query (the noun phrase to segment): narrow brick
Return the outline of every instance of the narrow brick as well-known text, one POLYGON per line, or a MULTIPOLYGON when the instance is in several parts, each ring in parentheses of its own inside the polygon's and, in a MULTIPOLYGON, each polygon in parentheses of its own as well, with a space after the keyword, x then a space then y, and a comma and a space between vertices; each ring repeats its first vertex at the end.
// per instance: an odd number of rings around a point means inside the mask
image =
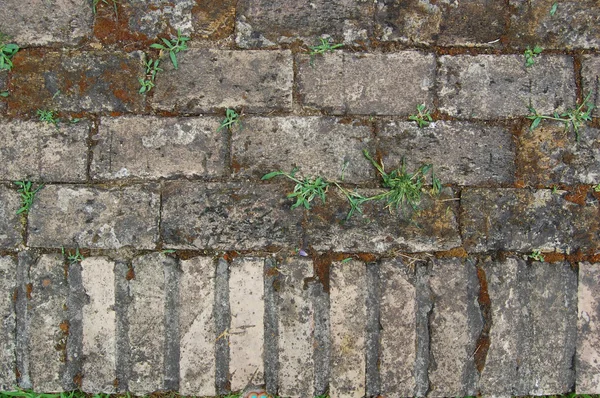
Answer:
POLYGON ((0 256, 0 291, 2 294, 0 297, 0 318, 2 321, 0 324, 0 390, 12 390, 17 381, 15 372, 16 366, 15 350, 16 330, 16 316, 14 306, 14 297, 16 286, 16 276, 17 262, 13 257, 7 256, 0 256))
POLYGON ((217 132, 220 122, 217 118, 165 118, 132 116, 134 117, 102 118, 99 129, 99 142, 94 146, 91 173, 92 179, 108 180, 112 179, 133 178, 157 179, 179 176, 213 178, 223 176, 225 168, 226 135, 222 132, 217 132))
POLYGON ((591 250, 595 251, 600 246, 597 204, 591 203, 579 204, 566 200, 567 195, 553 194, 551 190, 540 190, 534 191, 508 188, 504 189, 464 188, 461 195, 462 218, 461 231, 467 251, 476 252, 495 250, 505 250, 527 252, 533 250, 571 252, 580 249, 584 251, 591 250))
POLYGON ((216 265, 214 259, 207 257, 196 257, 191 259, 181 261, 181 276, 179 293, 180 333, 180 393, 184 395, 203 396, 213 396, 217 395, 215 388, 215 343, 216 337, 213 310, 215 295, 215 279, 216 265))
POLYGON ((13 248, 20 244, 23 239, 21 233, 22 228, 20 220, 22 218, 16 213, 21 206, 19 194, 14 190, 8 189, 8 187, 4 185, 0 185, 0 248, 7 249, 13 248))
POLYGON ((366 304, 366 267, 364 263, 353 260, 345 263, 335 263, 331 265, 330 273, 331 283, 330 297, 331 303, 331 334, 332 338, 330 394, 335 397, 352 397, 359 398, 365 396, 365 380, 366 376, 365 349, 367 315, 366 304))
MULTIPOLYGON (((0 71, 0 92, 7 91, 8 91, 8 71, 4 70, 5 71, 0 71)), ((0 97, 0 114, 4 114, 5 111, 6 113, 7 106, 6 99, 2 97, 0 97)))
POLYGON ((35 247, 56 247, 77 245, 81 247, 102 248, 106 249, 133 246, 139 249, 153 249, 157 236, 157 230, 159 211, 159 196, 154 185, 146 185, 109 189, 62 185, 47 185, 37 193, 28 218, 28 245, 35 247))
POLYGON ((231 391, 243 390, 248 385, 259 385, 263 383, 264 370, 263 355, 264 333, 263 325, 264 315, 264 286, 263 282, 264 260, 257 258, 236 258, 231 265, 230 270, 229 290, 231 314, 231 321, 229 333, 230 357, 231 391))
POLYGON ((444 183, 463 185, 496 184, 510 184, 514 182, 515 166, 515 150, 511 132, 505 128, 473 123, 437 121, 426 128, 419 128, 414 122, 392 121, 384 124, 379 133, 379 149, 386 167, 401 167, 403 160, 409 170, 415 170, 421 165, 427 163, 433 164, 435 174, 444 183))
POLYGON ((315 57, 313 66, 308 55, 298 56, 298 89, 304 106, 326 110, 334 114, 391 115, 408 115, 415 112, 416 105, 423 103, 431 107, 433 99, 433 90, 435 67, 435 59, 433 55, 427 55, 412 51, 384 54, 352 54, 339 51, 331 54, 315 57))
POLYGON ((363 148, 373 150, 370 127, 356 123, 341 123, 339 119, 314 117, 280 117, 276 118, 245 118, 241 128, 236 128, 232 137, 232 162, 235 176, 242 178, 254 177, 258 179, 274 170, 289 170, 293 167, 299 167, 299 175, 313 176, 317 175, 332 180, 339 180, 343 174, 345 182, 352 183, 367 182, 373 178, 372 167, 362 153, 363 148))
POLYGON ((600 117, 600 56, 588 55, 583 55, 582 68, 583 93, 584 97, 591 93, 589 101, 595 106, 592 114, 596 117, 600 117))
POLYGON ((179 67, 176 71, 170 63, 161 64, 164 70, 157 78, 155 92, 151 102, 153 109, 189 113, 210 112, 227 108, 242 108, 248 112, 266 112, 276 110, 291 110, 292 100, 293 63, 290 50, 272 51, 242 51, 189 49, 191 50, 178 54, 179 67))
POLYGON ((508 118, 529 115, 528 105, 532 105, 541 114, 552 114, 556 111, 561 112, 575 105, 576 91, 572 58, 568 56, 543 55, 536 57, 534 66, 527 69, 524 64, 524 57, 520 55, 462 55, 458 56, 443 56, 439 58, 440 67, 438 74, 438 93, 440 101, 439 110, 453 117, 483 119, 508 118))
POLYGON ((578 305, 577 339, 576 378, 576 392, 579 394, 600 394, 600 372, 597 371, 600 366, 600 300, 598 293, 600 290, 600 264, 584 262, 579 264, 578 305))

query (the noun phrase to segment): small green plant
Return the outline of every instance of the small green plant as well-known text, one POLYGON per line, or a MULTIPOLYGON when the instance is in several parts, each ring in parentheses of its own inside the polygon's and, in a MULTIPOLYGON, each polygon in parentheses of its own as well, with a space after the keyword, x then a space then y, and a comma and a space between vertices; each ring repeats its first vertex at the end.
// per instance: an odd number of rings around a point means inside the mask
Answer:
POLYGON ((328 39, 324 38, 320 38, 321 44, 313 46, 309 46, 310 64, 312 67, 314 64, 314 59, 316 55, 323 54, 327 52, 332 52, 338 48, 343 47, 343 43, 333 44, 328 39))
POLYGON ((59 120, 57 117, 57 112, 50 110, 46 110, 38 109, 37 112, 36 112, 38 116, 40 121, 45 122, 51 124, 53 124, 58 127, 59 120))
POLYGON ((97 5, 101 2, 105 4, 110 5, 111 2, 112 4, 114 9, 115 15, 115 17, 118 21, 118 10, 117 8, 118 0, 110 0, 110 4, 108 0, 93 0, 92 4, 93 8, 93 14, 96 15, 97 11, 97 5))
POLYGON ((162 254, 171 254, 176 253, 176 250, 172 249, 166 249, 161 251, 162 254))
POLYGON ((221 131, 222 129, 226 128, 230 130, 235 126, 241 124, 241 115, 240 115, 233 109, 228 109, 230 108, 226 109, 226 116, 224 120, 223 120, 217 130, 217 132, 221 131))
POLYGON ((594 186, 593 187, 594 192, 600 192, 600 183, 594 186))
POLYGON ((536 44, 532 50, 529 46, 525 51, 524 53, 525 61, 525 66, 528 67, 534 66, 535 62, 534 58, 538 56, 543 50, 543 48, 537 45, 536 44))
POLYGON ((19 46, 13 43, 6 44, 0 41, 0 70, 11 70, 13 67, 12 59, 15 54, 19 51, 19 46))
POLYGON ((427 109, 425 104, 418 104, 417 107, 417 115, 409 115, 409 120, 417 122, 419 128, 427 127, 433 120, 428 109, 427 109))
POLYGON ((9 91, 0 91, 0 97, 4 97, 5 98, 9 96, 9 91))
POLYGON ((550 13, 549 11, 550 16, 554 16, 556 14, 558 7, 558 3, 556 2, 554 2, 550 9, 550 13))
POLYGON ((64 247, 62 247, 62 254, 67 260, 69 264, 74 264, 78 262, 81 262, 86 258, 80 253, 79 248, 76 248, 75 253, 73 253, 66 251, 64 247))
POLYGON ((540 250, 533 250, 531 254, 528 257, 532 259, 537 261, 544 262, 545 259, 540 250))
POLYGON ((155 85, 155 80, 157 73, 164 70, 159 67, 160 59, 154 60, 150 59, 145 63, 146 69, 146 74, 145 79, 139 78, 139 83, 140 81, 141 87, 138 93, 146 93, 150 91, 155 85))
POLYGON ((170 40, 163 38, 161 38, 164 44, 156 43, 152 44, 150 47, 161 51, 161 57, 164 52, 168 52, 171 60, 175 69, 178 69, 177 54, 188 49, 186 42, 190 40, 190 37, 181 36, 181 32, 178 30, 176 39, 170 40))
POLYGON ((303 205, 307 210, 311 208, 310 204, 316 196, 320 198, 324 204, 326 200, 326 193, 330 184, 322 177, 309 178, 307 177, 300 179, 295 176, 299 168, 295 168, 289 173, 282 171, 277 171, 269 173, 263 176, 261 180, 268 180, 281 175, 286 177, 296 183, 293 192, 287 195, 288 198, 295 198, 296 202, 290 207, 293 209, 303 205))
POLYGON ((35 190, 32 190, 34 184, 30 181, 17 181, 13 183, 18 186, 18 191, 21 196, 21 207, 17 210, 16 214, 28 213, 33 203, 35 195, 39 190, 43 188, 43 184, 38 186, 35 190))

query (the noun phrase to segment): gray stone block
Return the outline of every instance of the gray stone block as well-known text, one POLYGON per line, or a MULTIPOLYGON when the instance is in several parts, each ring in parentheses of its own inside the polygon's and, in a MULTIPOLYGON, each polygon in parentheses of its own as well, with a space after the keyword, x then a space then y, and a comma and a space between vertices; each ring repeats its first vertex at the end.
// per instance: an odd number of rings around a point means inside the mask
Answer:
POLYGON ((73 246, 110 249, 126 246, 134 246, 139 249, 153 249, 158 236, 159 195, 156 191, 156 187, 151 185, 137 186, 115 189, 91 188, 65 185, 59 186, 48 185, 38 192, 28 218, 28 245, 35 247, 50 247, 73 246))
POLYGON ((220 122, 217 118, 166 118, 133 116, 117 118, 102 118, 99 129, 99 140, 93 149, 93 158, 90 172, 93 179, 106 180, 128 178, 158 179, 177 176, 214 178, 224 175, 226 143, 226 135, 222 132, 217 132, 220 122))
POLYGON ((21 206, 20 195, 14 190, 10 189, 4 185, 0 185, 0 248, 7 249, 14 248, 22 242, 22 232, 21 217, 16 213, 21 206))
POLYGON ((598 293, 600 290, 600 264, 585 262, 579 264, 578 304, 577 309, 578 322, 577 322, 576 377, 576 392, 579 394, 600 394, 600 373, 598 369, 600 366, 600 329, 599 325, 600 315, 600 299, 598 293))
POLYGON ((17 262, 12 256, 0 256, 0 292, 2 292, 0 298, 0 390, 12 390, 16 385, 16 371, 15 345, 16 333, 16 317, 14 305, 15 298, 17 262))
MULTIPOLYGON (((8 91, 8 72, 6 71, 0 71, 0 92, 7 91, 8 91)), ((4 97, 0 97, 0 114, 2 114, 6 111, 7 107, 6 99, 4 97)))
POLYGON ((596 117, 600 117, 600 56, 588 55, 584 55, 582 63, 582 74, 583 94, 584 98, 591 92, 590 100, 594 105, 594 109, 592 114, 596 117))

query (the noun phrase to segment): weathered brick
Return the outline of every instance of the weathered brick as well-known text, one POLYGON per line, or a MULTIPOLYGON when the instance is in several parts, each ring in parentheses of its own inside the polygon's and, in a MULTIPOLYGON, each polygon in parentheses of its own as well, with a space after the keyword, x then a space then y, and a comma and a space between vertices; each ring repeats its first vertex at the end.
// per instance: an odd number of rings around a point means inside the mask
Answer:
POLYGON ((281 186, 265 184, 257 185, 245 183, 204 183, 174 182, 166 185, 163 194, 162 221, 162 234, 165 244, 170 247, 185 249, 245 250, 262 249, 271 246, 285 246, 290 247, 298 245, 300 240, 300 225, 303 212, 290 210, 291 201, 287 199, 281 186))
POLYGON ((249 385, 259 385, 263 383, 264 371, 263 355, 264 333, 264 285, 263 281, 264 267, 264 260, 257 258, 235 258, 230 267, 229 292, 230 298, 231 323, 229 332, 230 354, 229 371, 231 375, 231 391, 238 391, 249 385))
POLYGON ((544 114, 551 114, 555 111, 561 112, 575 105, 576 91, 572 58, 568 56, 543 55, 535 58, 535 65, 529 68, 525 67, 524 57, 519 55, 460 55, 458 56, 442 56, 439 60, 441 66, 438 73, 438 79, 440 103, 439 110, 454 117, 465 118, 488 119, 524 116, 529 115, 528 104, 534 106, 537 111, 544 114))
POLYGON ((584 55, 582 63, 582 75, 583 91, 584 97, 591 93, 590 102, 594 103, 594 109, 592 114, 596 117, 600 117, 600 56, 584 55))
POLYGON ((505 128, 472 123, 438 121, 425 128, 419 128, 414 122, 392 121, 384 124, 379 133, 379 148, 384 164, 388 167, 400 167, 404 159, 408 170, 416 170, 421 164, 428 163, 433 164, 435 174, 442 182, 461 185, 496 184, 510 184, 514 183, 515 167, 515 151, 511 132, 505 128))
POLYGON ((190 113, 209 112, 226 108, 241 108, 249 112, 263 112, 277 110, 290 110, 292 103, 293 62, 290 50, 274 51, 240 51, 191 49, 178 55, 179 68, 175 70, 170 62, 162 64, 164 71, 157 76, 154 95, 151 101, 153 109, 190 113))
POLYGON ((196 257, 191 259, 181 261, 181 277, 179 290, 180 340, 180 387, 179 392, 184 395, 203 396, 216 396, 215 385, 215 343, 216 337, 213 310, 215 294, 215 261, 208 257, 196 257))
POLYGON ((579 264, 578 303, 578 313, 576 373, 576 390, 578 394, 600 394, 600 373, 598 369, 600 365, 600 300, 598 293, 600 290, 600 264, 585 262, 579 264))
POLYGON ((354 183, 366 182, 373 179, 372 167, 362 154, 362 149, 373 149, 370 126, 343 123, 333 118, 307 117, 279 117, 277 118, 252 118, 244 119, 242 128, 235 128, 232 138, 232 161, 235 176, 244 178, 253 177, 258 179, 270 172, 276 170, 290 171, 293 166, 300 168, 298 175, 313 176, 319 175, 331 180, 339 180, 343 172, 345 182, 354 183))
POLYGON ((16 376, 15 372, 16 364, 15 352, 16 324, 16 317, 13 303, 16 284, 16 276, 17 262, 13 257, 7 256, 0 256, 0 291, 2 294, 0 297, 0 328, 0 390, 12 390, 16 383, 16 376))
MULTIPOLYGON (((0 92, 8 91, 8 72, 6 71, 0 71, 0 92)), ((0 114, 5 112, 7 108, 6 99, 7 98, 1 97, 0 98, 0 114)))
POLYGON ((594 251, 600 247, 598 216, 598 205, 591 203, 580 205, 567 200, 562 195, 552 194, 552 190, 541 190, 533 191, 518 189, 492 189, 466 188, 462 191, 461 200, 462 214, 461 231, 467 251, 476 252, 495 250, 505 250, 529 252, 533 250, 574 252, 578 249, 594 251))
POLYGON ((21 206, 20 198, 18 193, 4 185, 0 185, 0 248, 8 249, 13 248, 20 244, 23 240, 22 235, 21 217, 16 213, 21 206))
POLYGON ((91 257, 84 259, 81 263, 82 283, 89 301, 83 305, 82 314, 83 336, 83 354, 85 359, 83 365, 83 379, 81 389, 86 392, 95 393, 101 392, 110 393, 115 393, 114 382, 116 378, 116 325, 115 302, 115 262, 102 257, 91 257))
POLYGON ((176 176, 195 177, 218 177, 223 175, 225 165, 226 135, 216 131, 220 124, 218 118, 175 118, 137 117, 110 118, 102 118, 99 129, 99 140, 93 151, 93 158, 90 172, 93 179, 148 178, 156 179, 176 176))
POLYGON ((365 396, 366 365, 365 360, 365 346, 367 322, 366 295, 366 267, 364 263, 354 260, 344 263, 333 263, 330 268, 331 288, 330 293, 331 307, 331 334, 332 338, 331 353, 331 368, 330 395, 336 397, 352 397, 359 398, 365 396))
POLYGON ((139 78, 143 77, 144 71, 139 53, 131 53, 96 51, 86 52, 76 51, 58 52, 39 49, 32 49, 19 52, 13 59, 15 66, 11 73, 11 90, 19 95, 9 95, 8 100, 9 114, 33 113, 38 109, 48 109, 75 112, 85 111, 94 112, 138 112, 143 109, 144 96, 139 94, 139 78))
MULTIPOLYGON (((408 205, 391 212, 382 201, 368 202, 363 206, 363 214, 355 211, 351 218, 346 220, 350 207, 345 197, 336 190, 329 192, 326 205, 318 204, 309 213, 307 228, 307 238, 310 245, 317 251, 334 250, 344 252, 372 252, 381 253, 394 249, 412 252, 447 250, 461 245, 455 213, 456 207, 451 188, 445 188, 439 197, 431 197, 424 193, 417 212, 408 205)), ((381 193, 383 190, 358 190, 364 197, 381 193)))
POLYGON ((313 66, 308 55, 302 55, 297 58, 298 68, 298 89, 303 105, 307 107, 323 109, 334 114, 393 115, 408 115, 415 112, 417 104, 423 103, 431 107, 433 99, 433 91, 435 67, 435 57, 431 54, 424 54, 414 51, 405 51, 396 53, 380 54, 359 53, 355 54, 339 51, 315 57, 313 66))
POLYGON ((154 185, 148 185, 109 189, 62 185, 63 186, 48 185, 38 192, 28 218, 28 245, 35 247, 57 247, 77 245, 81 247, 100 248, 119 248, 125 246, 134 246, 139 249, 150 249, 154 248, 158 233, 159 196, 154 185))
POLYGON ((91 127, 91 123, 84 121, 74 124, 61 124, 57 126, 42 122, 14 120, 1 120, 3 127, 0 131, 0 139, 3 144, 2 150, 3 160, 0 164, 0 178, 4 180, 21 180, 26 179, 59 182, 85 182, 87 172, 87 140, 91 127))

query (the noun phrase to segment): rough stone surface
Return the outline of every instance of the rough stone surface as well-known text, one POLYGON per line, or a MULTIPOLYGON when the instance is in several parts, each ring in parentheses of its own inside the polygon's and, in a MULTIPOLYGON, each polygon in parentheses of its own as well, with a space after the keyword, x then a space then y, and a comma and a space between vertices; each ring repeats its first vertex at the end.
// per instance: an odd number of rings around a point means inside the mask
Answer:
POLYGON ((16 364, 15 352, 16 326, 16 316, 13 302, 16 285, 16 275, 17 263, 14 257, 7 256, 0 256, 0 291, 2 294, 0 297, 0 390, 11 390, 16 384, 16 376, 15 372, 16 364))
POLYGON ((435 57, 431 54, 424 54, 414 51, 408 51, 384 54, 354 53, 337 52, 316 56, 312 65, 309 55, 302 55, 297 58, 297 77, 298 91, 303 105, 312 108, 322 109, 335 114, 390 115, 407 115, 414 113, 417 105, 423 103, 431 107, 433 99, 433 91, 435 68, 435 57))
POLYGON ((20 197, 18 193, 4 185, 0 185, 0 248, 7 249, 13 248, 20 244, 23 239, 21 233, 22 228, 20 220, 21 217, 16 213, 21 206, 20 197))
POLYGON ((0 180, 25 180, 63 182, 85 182, 87 173, 87 141, 91 127, 91 123, 87 121, 82 121, 76 124, 61 124, 57 126, 43 122, 39 122, 16 120, 0 120, 3 127, 0 131, 0 140, 3 144, 0 150, 3 160, 0 164, 0 180))
POLYGON ((257 258, 236 258, 230 266, 229 292, 231 315, 231 321, 229 333, 230 353, 230 361, 229 368, 231 376, 231 391, 243 390, 247 385, 259 385, 263 383, 264 371, 263 355, 264 333, 263 323, 264 319, 264 286, 263 282, 264 260, 257 258))
MULTIPOLYGON (((337 191, 332 191, 328 196, 326 205, 318 204, 308 213, 307 240, 316 251, 336 250, 342 252, 368 252, 381 253, 394 249, 411 252, 448 250, 461 245, 456 216, 456 202, 453 198, 453 191, 449 188, 445 188, 439 197, 432 197, 424 193, 416 212, 408 205, 391 212, 382 201, 368 202, 362 206, 363 214, 355 211, 351 218, 346 220, 350 207, 345 197, 337 191)), ((383 192, 383 190, 358 190, 364 196, 371 196, 383 192)))
POLYGON ((28 245, 35 247, 51 247, 74 246, 109 249, 132 245, 139 249, 150 249, 154 248, 158 233, 159 197, 155 187, 151 185, 135 186, 118 189, 91 188, 65 185, 47 185, 36 194, 36 198, 29 214, 28 233, 28 245))
POLYGON ((109 118, 101 119, 98 141, 94 148, 91 169, 91 178, 105 180, 127 178, 149 178, 154 179, 178 176, 193 177, 219 177, 224 174, 226 137, 222 132, 217 132, 220 122, 217 118, 173 118, 139 117, 109 118))
POLYGON ((600 366, 600 299, 598 293, 600 290, 600 264, 585 262, 579 264, 578 305, 577 351, 576 368, 577 372, 576 387, 577 393, 584 394, 600 394, 600 373, 598 370, 600 366))
POLYGON ((596 117, 600 117, 600 56, 588 55, 584 55, 582 63, 582 76, 583 92, 584 98, 591 92, 590 102, 594 103, 594 109, 592 114, 596 117))
POLYGON ((83 372, 82 391, 94 393, 100 392, 115 393, 114 381, 116 377, 116 325, 115 302, 115 285, 114 262, 102 257, 85 258, 81 263, 82 271, 82 281, 88 300, 82 309, 83 323, 83 353, 85 360, 83 366, 83 372))
POLYGON ((379 133, 379 148, 384 164, 390 169, 401 166, 404 159, 408 170, 413 171, 423 164, 428 163, 433 164, 435 174, 444 183, 464 185, 493 184, 510 184, 514 182, 515 168, 514 144, 511 132, 504 128, 471 123, 438 121, 425 128, 419 128, 414 122, 392 121, 384 124, 379 133))
MULTIPOLYGON (((8 72, 6 71, 0 71, 0 92, 8 91, 8 72)), ((2 97, 0 97, 0 113, 4 113, 7 109, 6 98, 2 97)))
POLYGON ((296 246, 300 240, 300 225, 302 214, 301 210, 290 211, 291 201, 286 198, 282 187, 277 185, 253 185, 242 183, 223 184, 219 183, 199 183, 177 182, 166 185, 163 192, 162 223, 162 236, 167 246, 183 249, 249 250, 275 246, 296 246))
POLYGON ((464 188, 461 195, 462 216, 461 229, 465 247, 470 252, 478 252, 492 250, 510 250, 528 252, 533 250, 573 252, 579 249, 586 251, 596 251, 600 246, 597 204, 589 203, 582 205, 571 202, 566 195, 552 194, 552 190, 541 190, 533 191, 518 189, 504 189, 464 188))
POLYGON ((215 294, 215 279, 216 265, 214 259, 207 257, 196 257, 181 261, 182 271, 179 290, 180 338, 180 385, 179 392, 184 395, 203 396, 216 396, 215 385, 215 343, 216 337, 213 310, 215 294))
POLYGON ((226 108, 236 108, 251 112, 260 112, 278 110, 290 110, 292 102, 293 61, 290 50, 272 51, 252 51, 204 50, 191 49, 178 55, 179 68, 175 70, 171 63, 160 64, 165 69, 157 77, 155 91, 151 101, 153 109, 192 113, 217 111, 226 108))
POLYGON ((235 176, 260 178, 264 175, 275 170, 290 171, 292 167, 299 167, 298 176, 321 176, 331 180, 339 180, 343 171, 345 183, 363 183, 373 179, 372 167, 361 151, 372 148, 371 128, 357 123, 340 123, 339 119, 314 117, 279 117, 277 118, 249 118, 244 120, 242 128, 235 128, 232 139, 232 162, 235 176))
POLYGON ((439 58, 438 85, 440 103, 439 110, 451 116, 461 118, 489 119, 525 116, 529 114, 528 106, 532 105, 539 112, 546 115, 564 111, 575 104, 576 90, 572 58, 568 56, 541 55, 535 58, 535 65, 529 68, 525 67, 524 57, 519 55, 503 55, 499 56, 487 55, 461 55, 457 56, 443 56, 439 58))
POLYGON ((365 349, 367 313, 366 306, 366 267, 364 263, 354 260, 344 263, 333 263, 330 270, 331 286, 330 296, 331 304, 331 333, 332 337, 330 395, 336 397, 352 397, 359 398, 365 396, 365 349))
POLYGON ((230 36, 234 33, 236 13, 237 11, 237 0, 224 0, 217 2, 210 0, 196 0, 197 7, 193 11, 193 24, 196 35, 200 36, 201 38, 220 39, 230 36))

